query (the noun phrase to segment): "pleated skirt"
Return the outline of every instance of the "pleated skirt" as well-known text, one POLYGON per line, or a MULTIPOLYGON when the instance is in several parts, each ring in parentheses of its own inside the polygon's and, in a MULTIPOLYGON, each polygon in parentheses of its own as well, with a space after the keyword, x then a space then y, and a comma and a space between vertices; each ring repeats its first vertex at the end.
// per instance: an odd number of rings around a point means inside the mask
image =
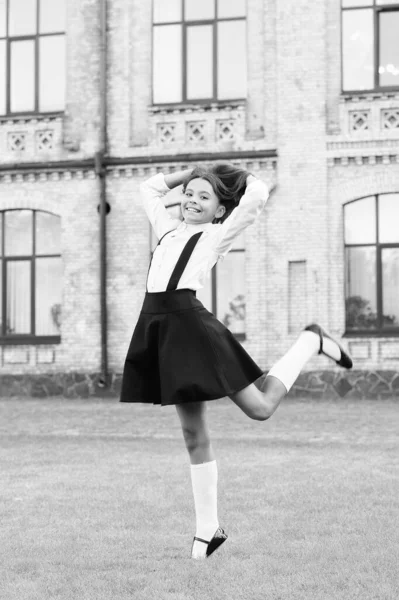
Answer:
POLYGON ((197 401, 207 401, 219 399, 241 390, 259 378, 263 372, 229 330, 197 299, 194 290, 180 289, 174 291, 154 293, 146 293, 140 315, 134 330, 124 365, 120 402, 145 403, 165 406, 197 401))

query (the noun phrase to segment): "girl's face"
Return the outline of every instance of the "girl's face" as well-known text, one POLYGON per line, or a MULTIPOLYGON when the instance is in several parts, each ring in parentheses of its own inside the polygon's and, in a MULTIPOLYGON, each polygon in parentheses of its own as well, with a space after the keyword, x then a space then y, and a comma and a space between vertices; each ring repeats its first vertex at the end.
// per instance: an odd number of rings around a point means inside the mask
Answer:
POLYGON ((212 222, 214 218, 218 218, 222 217, 226 210, 224 206, 220 204, 211 184, 207 180, 200 178, 195 178, 188 183, 181 204, 182 215, 184 220, 187 224, 199 224, 212 222))

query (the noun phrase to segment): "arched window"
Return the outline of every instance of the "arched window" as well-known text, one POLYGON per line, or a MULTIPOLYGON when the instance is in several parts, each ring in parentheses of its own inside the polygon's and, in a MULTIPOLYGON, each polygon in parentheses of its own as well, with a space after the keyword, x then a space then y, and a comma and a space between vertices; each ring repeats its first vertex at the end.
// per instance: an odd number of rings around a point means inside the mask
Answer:
MULTIPOLYGON (((213 313, 239 340, 245 340, 245 303, 246 299, 245 292, 245 256, 244 233, 236 238, 230 252, 213 267, 205 287, 197 292, 197 297, 209 311, 213 313)), ((174 219, 181 219, 180 202, 177 202, 167 207, 170 214, 174 219)), ((158 241, 150 225, 151 253, 155 248, 158 241)))
POLYGON ((346 332, 385 334, 389 333, 399 335, 399 193, 393 193, 367 197, 348 203, 344 207, 346 270, 346 332))
POLYGON ((61 241, 61 221, 59 216, 47 212, 28 210, 10 210, 0 212, 0 314, 1 320, 0 339, 3 344, 55 343, 60 341, 62 282, 61 241))

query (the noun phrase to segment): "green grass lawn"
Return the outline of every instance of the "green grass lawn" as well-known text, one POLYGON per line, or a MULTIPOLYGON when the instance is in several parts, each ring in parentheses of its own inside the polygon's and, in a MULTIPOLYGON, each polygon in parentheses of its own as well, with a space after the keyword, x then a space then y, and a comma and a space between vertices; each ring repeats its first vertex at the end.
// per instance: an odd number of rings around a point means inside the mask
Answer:
POLYGON ((259 599, 284 600, 399 600, 399 474, 398 402, 349 401, 285 400, 269 422, 251 421, 228 399, 207 404, 219 472, 219 519, 229 535, 227 542, 207 561, 193 561, 189 558, 195 523, 189 465, 175 408, 122 404, 115 400, 0 399, 0 600, 214 600, 259 599))

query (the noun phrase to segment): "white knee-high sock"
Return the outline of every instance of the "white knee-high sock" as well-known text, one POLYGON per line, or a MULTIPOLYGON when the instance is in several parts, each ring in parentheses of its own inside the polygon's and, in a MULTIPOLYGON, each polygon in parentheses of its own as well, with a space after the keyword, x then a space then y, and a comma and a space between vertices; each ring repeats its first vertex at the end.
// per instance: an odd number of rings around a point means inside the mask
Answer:
MULTIPOLYGON (((302 331, 297 340, 284 356, 270 369, 267 376, 273 376, 280 380, 286 388, 288 393, 304 366, 310 359, 314 355, 318 353, 320 346, 320 339, 318 335, 310 331, 302 331)), ((337 344, 328 338, 324 338, 323 343, 323 349, 334 360, 339 360, 341 356, 341 352, 337 344)))
MULTIPOLYGON (((196 536, 208 541, 210 541, 215 533, 219 526, 217 511, 217 485, 218 473, 216 460, 209 462, 195 465, 191 463, 191 476, 195 507, 196 519, 196 536)), ((199 543, 204 548, 204 544, 195 542, 194 547, 199 543)))

